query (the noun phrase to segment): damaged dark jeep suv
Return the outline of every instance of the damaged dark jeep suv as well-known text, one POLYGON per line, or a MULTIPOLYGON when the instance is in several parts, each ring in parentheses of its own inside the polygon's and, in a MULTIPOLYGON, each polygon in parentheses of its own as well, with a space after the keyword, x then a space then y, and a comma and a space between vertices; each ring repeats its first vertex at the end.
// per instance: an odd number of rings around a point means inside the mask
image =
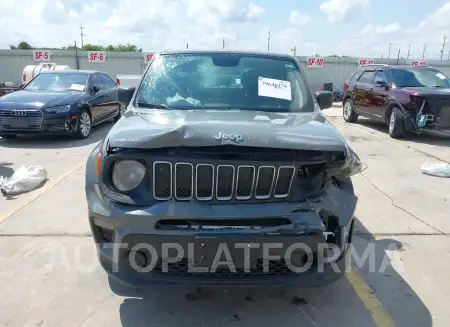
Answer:
POLYGON ((112 277, 132 286, 144 286, 151 283, 219 285, 271 285, 290 283, 300 286, 322 285, 332 283, 345 273, 345 263, 352 236, 357 199, 350 177, 362 170, 359 158, 349 147, 342 136, 324 117, 320 110, 331 107, 333 95, 329 92, 312 93, 297 60, 291 56, 268 53, 179 51, 155 54, 147 67, 139 86, 121 94, 120 99, 130 104, 122 117, 89 156, 86 169, 86 191, 90 224, 101 264, 112 277))
POLYGON ((430 67, 375 65, 368 65, 356 71, 344 85, 343 104, 343 117, 346 122, 355 123, 360 115, 383 122, 389 125, 389 133, 391 137, 398 138, 406 136, 408 132, 419 134, 423 130, 435 130, 450 133, 450 83, 448 78, 438 70, 430 67))

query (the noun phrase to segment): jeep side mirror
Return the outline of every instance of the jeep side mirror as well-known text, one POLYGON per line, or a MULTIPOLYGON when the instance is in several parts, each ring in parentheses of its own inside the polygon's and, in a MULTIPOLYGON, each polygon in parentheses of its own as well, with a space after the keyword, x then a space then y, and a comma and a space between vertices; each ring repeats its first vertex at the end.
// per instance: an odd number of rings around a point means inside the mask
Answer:
POLYGON ((130 87, 126 88, 122 87, 119 87, 117 92, 118 96, 118 101, 122 104, 126 106, 128 106, 128 105, 130 102, 136 89, 136 87, 130 87))
POLYGON ((316 91, 315 94, 316 98, 320 108, 323 110, 324 109, 328 109, 328 108, 332 107, 333 101, 333 93, 329 91, 316 91))

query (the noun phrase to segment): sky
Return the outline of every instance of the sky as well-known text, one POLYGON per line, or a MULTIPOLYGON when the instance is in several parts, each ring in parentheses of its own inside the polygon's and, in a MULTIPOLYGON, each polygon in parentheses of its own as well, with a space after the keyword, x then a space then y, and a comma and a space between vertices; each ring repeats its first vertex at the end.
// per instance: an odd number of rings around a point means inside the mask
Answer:
MULTIPOLYGON (((75 40, 80 44, 80 24, 84 27, 84 43, 107 45, 131 43, 149 52, 167 49, 185 49, 187 42, 192 49, 221 49, 223 39, 226 49, 260 50, 267 51, 269 30, 270 34, 270 51, 286 53, 296 46, 296 55, 344 55, 362 58, 387 58, 391 47, 390 57, 396 57, 400 49, 400 57, 406 57, 410 46, 410 58, 422 59, 425 44, 425 59, 440 58, 444 36, 450 37, 450 1, 436 0, 419 1, 415 0, 236 0, 0 0, 0 29, 2 33, 0 48, 9 48, 9 45, 25 41, 36 47, 59 47, 73 44, 75 40)), ((450 39, 442 55, 445 59, 450 55, 450 39)))

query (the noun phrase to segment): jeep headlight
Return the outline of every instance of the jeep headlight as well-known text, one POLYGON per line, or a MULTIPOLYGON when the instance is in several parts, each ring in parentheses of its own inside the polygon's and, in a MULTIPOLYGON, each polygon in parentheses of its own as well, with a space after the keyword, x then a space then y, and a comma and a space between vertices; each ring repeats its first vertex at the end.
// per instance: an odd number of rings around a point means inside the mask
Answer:
POLYGON ((120 160, 114 163, 112 167, 112 172, 111 174, 112 182, 116 188, 120 191, 124 192, 129 191, 137 187, 142 181, 145 175, 146 171, 146 167, 142 162, 134 160, 128 159, 123 159, 125 160, 120 160))
POLYGON ((59 106, 47 108, 44 108, 45 111, 49 113, 65 113, 70 111, 71 105, 65 105, 63 106, 59 106))

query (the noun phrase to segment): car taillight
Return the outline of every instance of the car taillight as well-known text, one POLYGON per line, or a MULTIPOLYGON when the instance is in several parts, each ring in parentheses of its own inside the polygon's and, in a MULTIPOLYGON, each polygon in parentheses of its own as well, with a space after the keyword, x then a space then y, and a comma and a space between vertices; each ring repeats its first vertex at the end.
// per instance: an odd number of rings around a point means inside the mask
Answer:
POLYGON ((119 86, 120 84, 120 79, 118 78, 117 77, 116 82, 119 86))
POLYGON ((349 87, 349 83, 348 82, 344 82, 344 87, 349 87))
POLYGON ((23 74, 23 82, 26 82, 26 74, 23 74))

